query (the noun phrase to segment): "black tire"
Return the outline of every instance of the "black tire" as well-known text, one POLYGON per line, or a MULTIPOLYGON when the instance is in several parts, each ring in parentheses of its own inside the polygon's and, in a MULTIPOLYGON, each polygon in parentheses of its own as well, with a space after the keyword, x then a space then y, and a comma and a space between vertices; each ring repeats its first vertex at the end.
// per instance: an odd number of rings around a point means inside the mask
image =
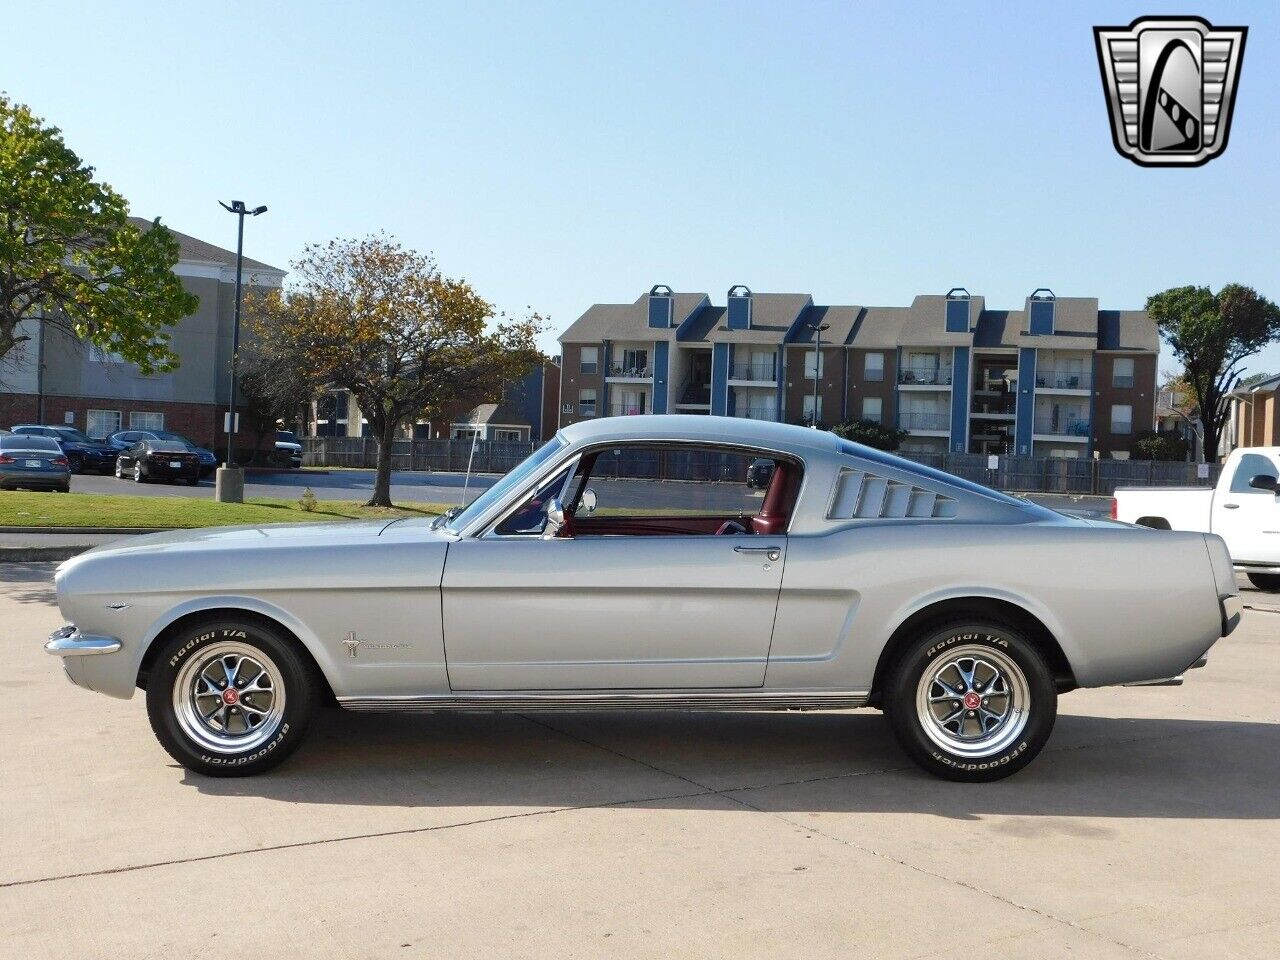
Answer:
POLYGON ((145 483, 148 479, 143 471, 140 462, 135 462, 133 474, 133 478, 136 483, 145 483))
POLYGON ((77 456, 69 456, 68 459, 69 472, 73 474, 78 474, 84 471, 83 461, 81 457, 77 456))
POLYGON ((1056 717, 1057 693, 1053 675, 1035 646, 1013 627, 996 621, 964 620, 934 627, 908 647, 896 661, 885 681, 883 700, 886 715, 903 750, 925 771, 944 779, 966 782, 989 782, 1009 777, 1033 760, 1049 739, 1056 717), (969 667, 971 682, 962 689, 963 673, 954 664, 973 663, 970 652, 985 664, 985 668, 969 667), (957 677, 955 694, 947 684, 926 680, 926 675, 946 681, 957 677), (954 731, 941 724, 958 709, 962 717, 949 721, 957 725, 954 731), (1003 669, 1008 678, 997 681, 986 669, 1003 669), (1004 721, 987 715, 1004 704, 1004 721), (926 730, 925 711, 934 710, 935 721, 926 730), (975 742, 961 742, 966 734, 975 742))
MULTIPOLYGON (((282 763, 301 745, 320 698, 314 668, 293 642, 276 629, 253 619, 218 618, 195 623, 173 634, 160 649, 147 680, 146 703, 151 726, 159 742, 176 761, 193 772, 214 777, 236 777, 260 774, 282 763), (177 704, 188 702, 183 694, 175 695, 175 684, 199 689, 198 674, 213 669, 213 675, 240 655, 253 665, 236 667, 240 681, 251 680, 255 666, 266 666, 266 672, 278 676, 271 686, 283 693, 283 706, 269 721, 275 725, 255 731, 237 729, 247 722, 248 712, 240 708, 240 718, 235 717, 236 706, 224 707, 231 714, 221 735, 214 724, 200 722, 191 711, 181 710, 177 704), (236 738, 248 743, 243 749, 236 750, 236 738), (193 728, 205 738, 203 742, 190 732, 193 728), (207 661, 211 666, 198 669, 207 661)), ((249 696, 258 697, 257 706, 266 709, 272 702, 249 691, 226 703, 251 704, 249 696)), ((227 694, 206 693, 198 704, 218 708, 219 700, 227 694)))
POLYGON ((1273 592, 1280 591, 1280 574, 1248 573, 1248 578, 1255 588, 1262 591, 1273 592))
POLYGON ((200 479, 199 475, 194 477, 188 478, 187 482, 191 486, 198 486, 200 483, 200 479))

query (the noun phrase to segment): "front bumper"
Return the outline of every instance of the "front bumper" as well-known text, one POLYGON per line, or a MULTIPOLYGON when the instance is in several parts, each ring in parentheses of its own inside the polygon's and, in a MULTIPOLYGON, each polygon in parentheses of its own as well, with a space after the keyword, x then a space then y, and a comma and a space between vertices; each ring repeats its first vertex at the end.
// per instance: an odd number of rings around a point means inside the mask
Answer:
POLYGON ((121 649, 122 643, 118 638, 100 635, 88 635, 79 633, 73 625, 68 624, 53 632, 44 645, 45 651, 55 656, 66 657, 90 656, 114 653, 121 649))

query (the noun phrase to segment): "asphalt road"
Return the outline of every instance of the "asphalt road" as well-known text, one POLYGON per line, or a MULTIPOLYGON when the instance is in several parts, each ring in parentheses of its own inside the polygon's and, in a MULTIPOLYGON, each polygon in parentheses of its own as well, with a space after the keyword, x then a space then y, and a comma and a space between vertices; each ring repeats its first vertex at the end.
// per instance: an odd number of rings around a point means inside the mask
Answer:
POLYGON ((1266 957, 1280 940, 1280 703, 1280 614, 1253 610, 1183 687, 1079 691, 1066 696, 1049 747, 1025 772, 993 785, 952 785, 923 776, 897 751, 880 716, 870 711, 792 714, 364 715, 327 711, 298 755, 272 775, 244 780, 205 780, 176 767, 153 739, 141 700, 117 701, 74 688, 38 643, 61 620, 51 603, 48 565, 0 567, 0 731, 4 811, 0 826, 0 955, 18 957, 550 957, 1006 957, 1177 958, 1266 957))

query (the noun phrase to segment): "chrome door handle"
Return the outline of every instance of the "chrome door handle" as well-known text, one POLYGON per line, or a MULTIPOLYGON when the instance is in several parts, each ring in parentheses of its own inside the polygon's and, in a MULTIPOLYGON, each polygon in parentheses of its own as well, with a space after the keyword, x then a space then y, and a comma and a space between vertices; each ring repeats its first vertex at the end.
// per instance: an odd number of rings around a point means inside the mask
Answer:
POLYGON ((1228 503, 1223 505, 1225 509, 1239 509, 1239 505, 1232 503, 1228 503))
POLYGON ((750 546, 738 545, 734 547, 734 551, 741 554, 755 554, 764 553, 769 561, 776 561, 780 558, 781 552, 779 547, 775 546, 750 546))

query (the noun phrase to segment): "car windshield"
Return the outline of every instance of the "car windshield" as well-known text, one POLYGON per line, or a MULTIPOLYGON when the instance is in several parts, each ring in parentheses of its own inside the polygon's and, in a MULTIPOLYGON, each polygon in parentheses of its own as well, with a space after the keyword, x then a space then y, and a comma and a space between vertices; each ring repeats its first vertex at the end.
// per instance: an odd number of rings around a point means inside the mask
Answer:
POLYGON ((521 485, 557 454, 566 444, 557 436, 543 445, 463 508, 456 508, 447 515, 442 526, 452 531, 461 530, 513 490, 521 485))
POLYGON ((183 436, 169 431, 153 431, 152 434, 157 440, 164 441, 171 441, 179 443, 189 448, 194 448, 197 446, 194 442, 183 436))
POLYGON ((92 443, 96 442, 79 430, 74 428, 56 428, 57 432, 62 439, 82 443, 92 443))
POLYGON ((291 431, 277 431, 277 439, 281 441, 297 443, 299 442, 296 436, 291 431))
POLYGON ((33 451, 61 453, 61 449, 53 439, 46 437, 34 435, 8 435, 0 438, 0 450, 11 451, 33 451))

